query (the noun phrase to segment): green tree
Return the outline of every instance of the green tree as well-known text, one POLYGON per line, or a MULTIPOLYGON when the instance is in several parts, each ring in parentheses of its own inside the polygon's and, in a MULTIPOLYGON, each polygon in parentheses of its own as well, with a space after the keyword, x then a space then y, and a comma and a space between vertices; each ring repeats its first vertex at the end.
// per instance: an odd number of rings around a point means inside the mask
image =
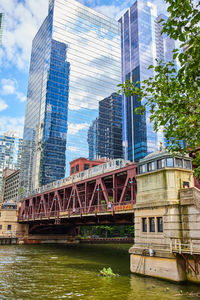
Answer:
POLYGON ((196 150, 200 148, 200 28, 199 24, 200 20, 200 3, 193 0, 165 0, 168 6, 169 17, 167 21, 161 20, 163 23, 163 33, 180 42, 180 50, 175 48, 173 58, 178 60, 180 68, 177 73, 174 62, 165 63, 157 61, 156 66, 149 66, 149 68, 153 68, 155 76, 141 82, 134 82, 132 83, 128 81, 124 84, 120 84, 119 86, 126 96, 131 96, 138 95, 138 100, 142 103, 140 107, 135 109, 137 113, 143 114, 147 108, 151 114, 150 120, 153 122, 155 132, 162 128, 167 141, 167 147, 170 151, 186 153, 192 151, 196 151, 196 156, 194 160, 196 176, 200 177, 200 151, 196 150))

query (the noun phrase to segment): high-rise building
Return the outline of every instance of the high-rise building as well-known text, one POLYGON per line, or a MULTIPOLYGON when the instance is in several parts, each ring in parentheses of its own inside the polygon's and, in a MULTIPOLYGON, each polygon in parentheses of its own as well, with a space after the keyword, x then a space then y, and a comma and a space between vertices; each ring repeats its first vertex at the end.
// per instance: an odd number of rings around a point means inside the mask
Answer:
POLYGON ((1 191, 2 186, 3 172, 5 168, 7 168, 16 170, 20 169, 21 164, 21 160, 22 150, 23 139, 18 137, 13 133, 12 132, 8 132, 3 135, 0 135, 0 193, 1 191))
POLYGON ((88 157, 87 132, 89 127, 98 115, 98 102, 118 90, 117 85, 121 80, 120 24, 116 21, 97 12, 73 0, 50 0, 48 15, 35 37, 32 46, 32 50, 24 131, 24 139, 22 171, 20 177, 20 185, 26 190, 34 189, 41 185, 57 180, 65 176, 69 162, 81 156, 88 157))
POLYGON ((4 22, 5 13, 4 15, 4 13, 0 13, 0 47, 2 43, 3 28, 4 22))
POLYGON ((122 100, 121 96, 114 92, 111 96, 107 97, 99 102, 99 115, 97 119, 93 122, 88 131, 89 159, 93 159, 101 157, 114 159, 123 157, 122 142, 122 100))
MULTIPOLYGON (((174 45, 166 36, 161 36, 162 24, 158 23, 159 19, 162 16, 157 17, 157 11, 155 6, 150 2, 143 0, 136 0, 132 6, 126 11, 119 21, 121 24, 121 38, 122 60, 122 82, 129 80, 136 83, 137 81, 141 82, 146 79, 154 76, 154 69, 147 69, 151 65, 156 65, 156 58, 165 61, 170 59, 174 45)), ((135 108, 141 105, 137 96, 129 97, 126 98, 123 94, 122 104, 123 102, 123 145, 124 157, 129 160, 136 161, 146 156, 146 155, 159 149, 160 142, 164 143, 164 138, 162 130, 157 133, 154 132, 153 127, 153 123, 150 122, 150 113, 147 108, 144 115, 136 114, 135 112, 135 108)))
POLYGON ((175 40, 171 39, 166 33, 163 33, 161 34, 163 27, 163 22, 167 21, 167 17, 163 14, 160 14, 155 20, 155 27, 156 47, 156 57, 159 61, 168 62, 173 61, 173 51, 175 48, 175 40))
POLYGON ((2 195, 0 201, 1 202, 6 202, 12 200, 16 200, 17 197, 19 193, 19 177, 20 169, 16 170, 14 170, 6 168, 3 172, 2 187, 2 195))

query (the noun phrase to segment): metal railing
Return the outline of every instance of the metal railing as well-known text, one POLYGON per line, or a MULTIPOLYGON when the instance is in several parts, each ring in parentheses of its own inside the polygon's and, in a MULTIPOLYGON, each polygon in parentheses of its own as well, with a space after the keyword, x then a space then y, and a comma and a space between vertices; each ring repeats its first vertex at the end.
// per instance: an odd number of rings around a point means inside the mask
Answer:
POLYGON ((172 253, 176 253, 183 254, 181 253, 188 254, 192 254, 190 255, 196 254, 200 254, 200 238, 193 238, 186 240, 188 239, 180 239, 172 238, 170 241, 170 252, 172 253))

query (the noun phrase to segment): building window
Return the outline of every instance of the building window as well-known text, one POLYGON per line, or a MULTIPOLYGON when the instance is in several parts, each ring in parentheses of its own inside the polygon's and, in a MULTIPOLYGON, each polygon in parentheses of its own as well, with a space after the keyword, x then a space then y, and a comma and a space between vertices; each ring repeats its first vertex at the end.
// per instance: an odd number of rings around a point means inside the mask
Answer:
POLYGON ((183 188, 189 188, 189 182, 184 181, 183 184, 183 188))
POLYGON ((71 168, 71 173, 74 174, 74 167, 71 168))
POLYGON ((168 158, 167 157, 166 162, 167 167, 173 167, 174 166, 173 162, 173 158, 168 158))
POLYGON ((146 165, 143 165, 139 166, 139 173, 141 174, 146 172, 146 165))
POLYGON ((152 171, 156 170, 155 169, 155 163, 153 162, 151 162, 147 164, 147 168, 149 172, 152 171))
POLYGON ((88 170, 89 168, 89 164, 84 164, 84 170, 88 170))
POLYGON ((184 168, 189 169, 191 169, 191 164, 190 160, 184 160, 184 168))
POLYGON ((147 218, 142 218, 142 230, 143 232, 147 232, 147 218))
POLYGON ((76 171, 79 172, 79 165, 76 165, 76 171))
POLYGON ((163 218, 161 217, 157 217, 157 231, 159 232, 163 232, 163 218))
POLYGON ((163 159, 161 159, 157 161, 157 168, 160 169, 165 167, 165 160, 163 159))
POLYGON ((7 230, 11 230, 11 225, 7 225, 7 230))
POLYGON ((150 218, 149 219, 149 231, 151 232, 155 232, 155 219, 156 218, 152 217, 150 218))
POLYGON ((175 158, 175 166, 181 168, 183 167, 183 164, 182 159, 178 158, 175 158))
POLYGON ((0 230, 2 230, 2 225, 0 225, 0 230))

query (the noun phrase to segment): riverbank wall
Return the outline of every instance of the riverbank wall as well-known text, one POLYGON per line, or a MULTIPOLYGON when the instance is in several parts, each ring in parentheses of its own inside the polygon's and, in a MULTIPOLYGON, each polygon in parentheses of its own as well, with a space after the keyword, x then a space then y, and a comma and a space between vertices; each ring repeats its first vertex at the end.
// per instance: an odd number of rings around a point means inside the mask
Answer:
POLYGON ((79 242, 82 244, 130 244, 134 243, 134 239, 132 238, 94 238, 90 239, 79 239, 79 242))

